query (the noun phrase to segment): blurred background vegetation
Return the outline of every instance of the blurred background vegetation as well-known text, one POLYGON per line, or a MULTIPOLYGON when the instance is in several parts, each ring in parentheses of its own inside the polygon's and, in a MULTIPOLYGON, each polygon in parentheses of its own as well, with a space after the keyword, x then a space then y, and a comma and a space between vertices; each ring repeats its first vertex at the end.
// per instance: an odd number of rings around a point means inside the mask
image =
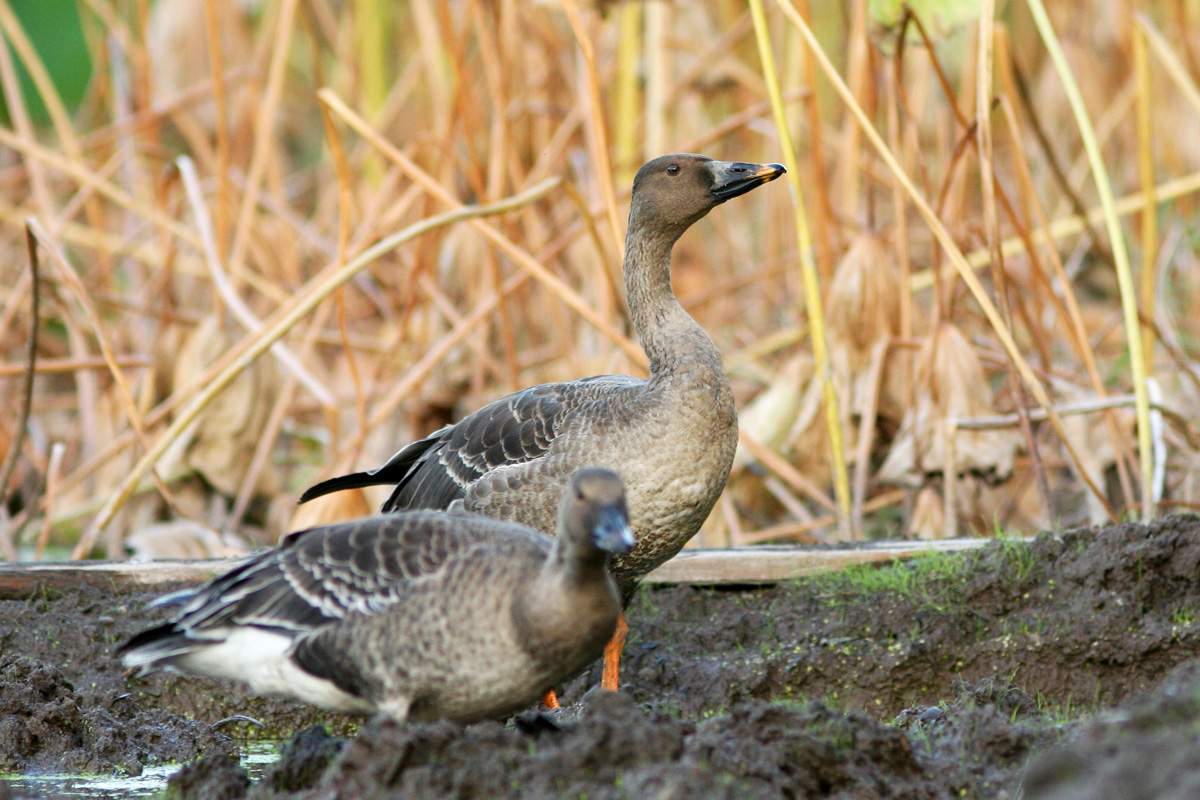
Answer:
POLYGON ((630 177, 644 159, 675 150, 750 161, 788 161, 799 184, 762 190, 708 215, 675 248, 675 290, 723 350, 739 403, 743 442, 728 489, 695 545, 953 535, 1097 522, 1200 505, 1200 237, 1195 198, 1200 182, 1200 4, 1194 0, 1054 0, 1047 9, 1069 72, 1078 83, 1120 222, 1105 224, 1095 168, 1030 2, 765 1, 757 26, 752 4, 565 0, 341 0, 0 0, 0 85, 4 100, 0 172, 0 461, 13 463, 1 485, 0 558, 52 554, 217 555, 272 542, 288 529, 372 511, 383 492, 346 492, 297 509, 298 491, 323 475, 380 464, 399 446, 516 387, 603 372, 645 373, 624 310, 619 272, 630 177), (504 199, 552 175, 563 180, 534 203, 486 221, 441 227, 380 257, 300 320, 193 419, 178 416, 235 356, 335 268, 402 227, 459 205, 504 199), (38 219, 40 298, 31 409, 22 431, 31 319, 27 218, 38 219), (949 234, 942 247, 896 173, 903 172, 949 234), (968 263, 997 314, 990 323, 962 271, 968 263), (823 319, 805 299, 806 266, 817 283, 823 319), (876 148, 851 111, 859 106, 883 139, 876 148), (144 478, 134 465, 156 446, 166 449, 144 478), (1139 384, 1147 390, 1140 441, 1133 399, 1139 384), (805 19, 822 51, 805 46, 805 19), (1057 409, 1048 422, 1038 396, 1057 409))

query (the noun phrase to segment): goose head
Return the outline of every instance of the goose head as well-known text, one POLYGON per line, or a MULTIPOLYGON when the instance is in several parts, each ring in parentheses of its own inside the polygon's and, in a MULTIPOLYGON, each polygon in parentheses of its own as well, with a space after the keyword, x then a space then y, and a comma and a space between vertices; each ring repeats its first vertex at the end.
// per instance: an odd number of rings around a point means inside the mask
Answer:
POLYGON ((776 163, 761 164, 742 162, 719 161, 699 154, 681 153, 661 156, 644 164, 636 174, 633 185, 630 220, 630 227, 641 226, 664 233, 674 239, 714 207, 776 178, 786 171, 783 165, 776 163))
POLYGON ((563 531, 570 539, 573 547, 588 551, 616 554, 626 553, 635 545, 635 537, 630 526, 623 483, 616 473, 605 468, 589 467, 577 470, 571 477, 569 485, 563 495, 560 508, 563 531))

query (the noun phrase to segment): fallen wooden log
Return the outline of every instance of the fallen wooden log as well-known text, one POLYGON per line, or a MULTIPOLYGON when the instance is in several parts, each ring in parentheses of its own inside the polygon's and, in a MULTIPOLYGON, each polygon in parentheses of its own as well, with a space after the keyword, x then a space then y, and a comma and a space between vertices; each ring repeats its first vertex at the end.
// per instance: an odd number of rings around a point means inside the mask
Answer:
MULTIPOLYGON (((805 548, 790 546, 760 546, 724 549, 687 549, 645 577, 646 583, 708 585, 731 584, 763 584, 804 577, 860 564, 885 563, 937 552, 956 552, 982 547, 991 540, 971 538, 928 541, 897 541, 875 542, 840 548, 805 548)), ((166 584, 202 582, 241 563, 243 558, 203 560, 169 560, 145 562, 88 561, 43 563, 0 563, 0 598, 24 597, 45 590, 66 590, 82 585, 90 585, 117 591, 147 590, 166 584)))
POLYGON ((992 540, 976 538, 959 538, 933 541, 889 541, 865 543, 854 546, 813 549, 790 546, 760 546, 724 549, 686 549, 645 577, 645 582, 657 584, 690 584, 703 585, 772 583, 841 569, 855 565, 891 562, 937 552, 958 552, 982 547, 992 540))

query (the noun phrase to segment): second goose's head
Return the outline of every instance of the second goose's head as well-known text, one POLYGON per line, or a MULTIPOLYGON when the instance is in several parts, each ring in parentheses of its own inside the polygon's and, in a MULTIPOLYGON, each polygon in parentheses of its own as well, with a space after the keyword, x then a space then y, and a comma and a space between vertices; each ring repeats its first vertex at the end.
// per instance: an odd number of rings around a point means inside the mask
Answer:
POLYGON ((602 468, 588 466, 573 473, 560 503, 560 536, 566 535, 570 540, 568 544, 579 552, 622 554, 633 548, 635 540, 629 521, 623 482, 614 471, 602 468))
POLYGON ((762 164, 720 161, 699 154, 680 153, 661 156, 643 164, 634 178, 629 227, 644 227, 674 239, 716 205, 743 194, 785 173, 783 165, 775 163, 762 164))

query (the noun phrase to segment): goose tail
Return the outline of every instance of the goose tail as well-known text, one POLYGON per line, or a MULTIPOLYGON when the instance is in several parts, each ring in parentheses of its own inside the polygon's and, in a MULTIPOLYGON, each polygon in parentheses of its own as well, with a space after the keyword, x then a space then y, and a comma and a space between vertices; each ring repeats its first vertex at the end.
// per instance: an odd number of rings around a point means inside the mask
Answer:
POLYGON ((409 475, 416 463, 432 448, 439 443, 451 426, 446 426, 423 439, 410 443, 394 455, 383 465, 376 469, 339 476, 322 481, 306 489, 298 502, 302 504, 318 497, 342 490, 389 484, 401 485, 409 475))
POLYGON ((387 476, 381 474, 382 470, 377 471, 373 470, 348 474, 328 479, 311 486, 304 491, 298 502, 302 504, 319 497, 339 491, 385 484, 394 482, 387 476))
POLYGON ((125 668, 137 669, 139 675, 171 666, 175 660, 192 652, 201 643, 190 638, 174 623, 166 623, 140 632, 121 645, 116 652, 125 668))

